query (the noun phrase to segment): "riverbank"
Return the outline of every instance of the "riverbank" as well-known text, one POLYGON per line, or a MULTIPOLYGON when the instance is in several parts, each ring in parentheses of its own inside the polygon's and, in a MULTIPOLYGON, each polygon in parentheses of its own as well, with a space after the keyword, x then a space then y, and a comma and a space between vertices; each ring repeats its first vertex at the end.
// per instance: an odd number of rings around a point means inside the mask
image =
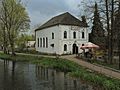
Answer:
POLYGON ((85 68, 81 66, 76 63, 65 59, 57 58, 42 57, 30 55, 17 55, 13 57, 14 56, 3 54, 4 53, 0 53, 0 58, 2 59, 13 60, 11 61, 29 62, 45 67, 49 68, 58 69, 58 70, 66 72, 71 76, 75 78, 81 78, 81 80, 83 80, 92 84, 92 85, 99 86, 103 87, 104 89, 111 90, 111 89, 114 90, 119 90, 120 88, 120 80, 118 79, 116 79, 104 76, 104 75, 98 73, 85 68))

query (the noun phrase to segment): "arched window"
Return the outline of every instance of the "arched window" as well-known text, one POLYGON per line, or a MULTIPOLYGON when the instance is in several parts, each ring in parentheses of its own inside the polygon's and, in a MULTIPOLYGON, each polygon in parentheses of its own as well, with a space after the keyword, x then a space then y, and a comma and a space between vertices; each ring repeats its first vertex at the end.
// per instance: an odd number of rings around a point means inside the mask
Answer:
POLYGON ((39 46, 39 39, 38 37, 37 44, 38 42, 38 48, 39 46))
POLYGON ((85 38, 84 33, 83 31, 82 34, 82 38, 85 38))
POLYGON ((48 48, 48 38, 46 36, 46 48, 48 48))
POLYGON ((45 47, 45 38, 43 38, 43 47, 45 47))
POLYGON ((75 40, 76 36, 76 32, 73 32, 73 37, 75 40))
POLYGON ((40 47, 42 47, 42 38, 40 38, 40 47))
POLYGON ((64 31, 64 38, 67 38, 67 31, 64 31))
POLYGON ((68 45, 64 44, 64 51, 67 51, 67 46, 68 45))
POLYGON ((52 33, 52 39, 54 39, 54 33, 52 33))

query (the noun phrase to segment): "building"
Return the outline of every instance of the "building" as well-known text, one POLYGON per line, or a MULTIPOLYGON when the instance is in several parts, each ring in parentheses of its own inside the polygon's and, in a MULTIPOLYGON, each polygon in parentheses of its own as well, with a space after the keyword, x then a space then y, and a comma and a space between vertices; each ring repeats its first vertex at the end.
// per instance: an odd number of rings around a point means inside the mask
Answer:
POLYGON ((82 46, 83 44, 88 42, 88 37, 89 39, 88 34, 89 34, 88 31, 88 26, 86 22, 81 21, 69 13, 67 12, 65 13, 64 13, 55 17, 54 17, 48 21, 44 24, 39 27, 39 28, 35 30, 36 38, 36 51, 43 53, 57 54, 61 55, 62 54, 74 54, 79 53, 83 50, 80 49, 81 44, 82 46))
POLYGON ((27 41, 26 46, 26 47, 30 48, 34 48, 35 46, 35 41, 27 41))

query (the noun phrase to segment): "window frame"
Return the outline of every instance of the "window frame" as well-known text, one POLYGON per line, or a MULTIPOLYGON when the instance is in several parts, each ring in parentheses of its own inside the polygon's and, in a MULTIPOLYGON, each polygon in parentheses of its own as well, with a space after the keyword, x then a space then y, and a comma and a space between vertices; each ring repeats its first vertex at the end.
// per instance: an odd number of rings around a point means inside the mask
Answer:
POLYGON ((82 33, 82 39, 86 38, 85 37, 85 33, 83 31, 82 33))
POLYGON ((43 48, 45 48, 45 38, 43 38, 43 48))
POLYGON ((73 38, 76 39, 76 32, 74 30, 73 34, 73 38))
POLYGON ((39 48, 39 38, 37 38, 37 45, 39 48))
POLYGON ((54 37, 54 33, 52 31, 52 39, 56 38, 54 37))
POLYGON ((46 48, 48 48, 48 37, 46 37, 46 48))
POLYGON ((64 31, 64 39, 67 39, 67 31, 64 31))
POLYGON ((42 47, 42 38, 40 38, 40 47, 42 47))
POLYGON ((67 51, 67 44, 64 44, 64 51, 67 51))

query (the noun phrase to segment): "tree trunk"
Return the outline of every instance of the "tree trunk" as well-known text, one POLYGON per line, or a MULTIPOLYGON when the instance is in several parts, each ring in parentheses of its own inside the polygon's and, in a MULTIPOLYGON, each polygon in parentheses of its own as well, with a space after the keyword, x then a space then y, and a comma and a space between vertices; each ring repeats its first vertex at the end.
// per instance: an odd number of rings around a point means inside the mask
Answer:
POLYGON ((5 28, 3 28, 3 50, 6 55, 7 53, 7 48, 6 35, 5 28))
POLYGON ((11 42, 11 51, 13 56, 17 55, 15 53, 14 45, 14 42, 11 42))
POLYGON ((111 56, 110 51, 110 27, 109 20, 110 22, 109 17, 109 11, 108 7, 109 9, 108 4, 108 0, 105 0, 106 12, 107 24, 108 37, 107 35, 108 38, 107 41, 108 39, 108 46, 107 44, 108 48, 108 63, 109 61, 111 56))
POLYGON ((9 29, 8 31, 9 41, 11 48, 12 55, 15 56, 16 54, 15 55, 14 43, 14 38, 9 29))
MULTIPOLYGON (((120 69, 120 38, 118 38, 118 50, 119 62, 119 71, 120 69)), ((120 35, 119 34, 119 36, 120 36, 120 35)))
MULTIPOLYGON (((118 33, 117 39, 118 37, 118 50, 119 62, 119 71, 120 69, 120 31, 118 33)), ((120 0, 119 2, 119 6, 118 13, 120 13, 120 0)), ((118 30, 120 30, 120 26, 119 28, 118 26, 118 30)), ((120 21, 118 21, 118 23, 119 25, 120 21)), ((119 18, 119 20, 120 20, 120 19, 119 18)))
POLYGON ((111 54, 110 60, 110 64, 114 63, 113 62, 113 35, 114 23, 114 0, 112 0, 111 3, 112 3, 111 8, 112 9, 111 12, 111 27, 110 34, 111 32, 110 41, 110 56, 111 54))

